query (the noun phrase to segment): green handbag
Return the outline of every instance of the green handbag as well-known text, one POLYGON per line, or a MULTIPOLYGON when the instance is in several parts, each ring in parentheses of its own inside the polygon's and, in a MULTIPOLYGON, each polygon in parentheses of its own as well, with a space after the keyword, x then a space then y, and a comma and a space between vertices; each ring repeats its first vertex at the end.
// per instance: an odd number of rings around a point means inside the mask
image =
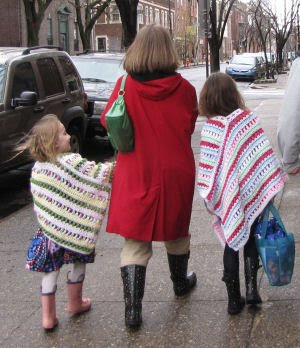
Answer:
POLYGON ((125 74, 122 79, 120 89, 117 98, 108 111, 106 115, 106 123, 108 134, 109 139, 111 143, 115 150, 122 152, 131 152, 134 148, 134 132, 133 128, 132 123, 127 113, 124 98, 125 90, 124 90, 127 74, 125 74))

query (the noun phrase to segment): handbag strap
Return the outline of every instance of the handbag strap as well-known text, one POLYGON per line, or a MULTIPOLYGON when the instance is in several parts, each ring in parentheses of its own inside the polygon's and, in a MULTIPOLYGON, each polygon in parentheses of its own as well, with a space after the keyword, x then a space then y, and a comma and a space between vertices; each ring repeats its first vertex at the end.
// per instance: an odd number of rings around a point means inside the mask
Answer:
POLYGON ((120 86, 119 95, 124 95, 125 91, 125 85, 126 79, 128 75, 129 74, 125 73, 122 78, 121 84, 120 86))
POLYGON ((265 238, 268 223, 269 219, 269 213, 271 212, 273 216, 278 222, 281 227, 286 234, 286 230, 278 212, 278 211, 271 200, 264 210, 263 215, 262 221, 261 236, 263 238, 265 238))

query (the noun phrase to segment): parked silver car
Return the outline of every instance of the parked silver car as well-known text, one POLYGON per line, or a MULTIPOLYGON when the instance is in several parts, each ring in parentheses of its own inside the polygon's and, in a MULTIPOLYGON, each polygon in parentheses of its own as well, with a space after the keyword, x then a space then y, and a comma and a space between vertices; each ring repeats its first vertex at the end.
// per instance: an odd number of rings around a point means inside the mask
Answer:
POLYGON ((101 125, 99 119, 101 114, 105 107, 114 87, 116 82, 120 76, 122 76, 125 72, 122 65, 124 54, 120 53, 87 53, 71 57, 80 75, 83 82, 85 93, 86 91, 88 97, 89 113, 88 111, 89 121, 87 133, 91 137, 98 135, 104 137, 107 135, 106 129, 101 125))

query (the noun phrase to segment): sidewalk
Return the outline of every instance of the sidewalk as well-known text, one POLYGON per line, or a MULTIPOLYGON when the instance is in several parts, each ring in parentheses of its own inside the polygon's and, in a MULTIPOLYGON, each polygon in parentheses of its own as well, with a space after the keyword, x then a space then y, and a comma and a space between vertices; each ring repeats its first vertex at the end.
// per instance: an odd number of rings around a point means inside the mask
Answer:
MULTIPOLYGON (((227 311, 227 296, 224 284, 221 280, 222 274, 222 247, 212 231, 211 216, 207 214, 197 192, 195 192, 191 224, 191 255, 189 269, 196 271, 198 278, 198 285, 191 295, 182 299, 175 299, 173 292, 168 267, 166 253, 162 243, 154 243, 154 253, 147 270, 145 293, 143 304, 143 325, 141 330, 132 333, 126 330, 124 324, 124 308, 122 286, 119 265, 119 257, 122 245, 122 238, 102 232, 97 245, 97 255, 95 264, 88 265, 85 286, 85 294, 93 300, 93 309, 80 317, 69 317, 65 311, 66 303, 65 281, 68 267, 62 269, 58 284, 57 299, 57 310, 60 323, 58 329, 50 334, 45 334, 41 328, 41 310, 39 300, 40 275, 24 270, 26 249, 37 227, 31 205, 0 221, 0 253, 2 266, 0 272, 0 346, 4 348, 13 347, 60 347, 65 348, 78 347, 154 347, 247 348, 300 347, 300 259, 298 255, 300 238, 300 175, 290 178, 282 194, 275 200, 280 209, 281 216, 288 230, 294 233, 296 241, 296 257, 293 282, 289 285, 281 288, 270 287, 263 271, 259 271, 259 285, 263 303, 260 310, 246 308, 239 316, 228 316, 227 311)), ((271 99, 262 101, 251 100, 247 106, 256 110, 273 145, 276 146, 276 128, 281 99, 271 99)), ((198 121, 192 141, 196 164, 199 151, 199 140, 202 121, 198 121)), ((242 294, 244 291, 244 280, 241 275, 242 294)), ((281 82, 283 89, 286 82, 283 78, 281 82)))

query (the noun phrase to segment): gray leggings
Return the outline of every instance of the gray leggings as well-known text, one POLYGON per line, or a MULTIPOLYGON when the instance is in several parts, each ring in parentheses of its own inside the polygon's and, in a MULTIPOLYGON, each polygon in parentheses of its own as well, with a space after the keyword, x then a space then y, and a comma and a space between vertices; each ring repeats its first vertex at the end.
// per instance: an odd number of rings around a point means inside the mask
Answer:
MULTIPOLYGON (((44 274, 42 279, 41 290, 42 295, 47 295, 55 293, 57 286, 57 281, 59 274, 60 270, 51 272, 47 273, 44 273, 44 274)), ((72 264, 72 269, 68 273, 67 277, 69 282, 74 283, 78 282, 82 282, 84 279, 86 267, 86 263, 77 262, 72 264)))

